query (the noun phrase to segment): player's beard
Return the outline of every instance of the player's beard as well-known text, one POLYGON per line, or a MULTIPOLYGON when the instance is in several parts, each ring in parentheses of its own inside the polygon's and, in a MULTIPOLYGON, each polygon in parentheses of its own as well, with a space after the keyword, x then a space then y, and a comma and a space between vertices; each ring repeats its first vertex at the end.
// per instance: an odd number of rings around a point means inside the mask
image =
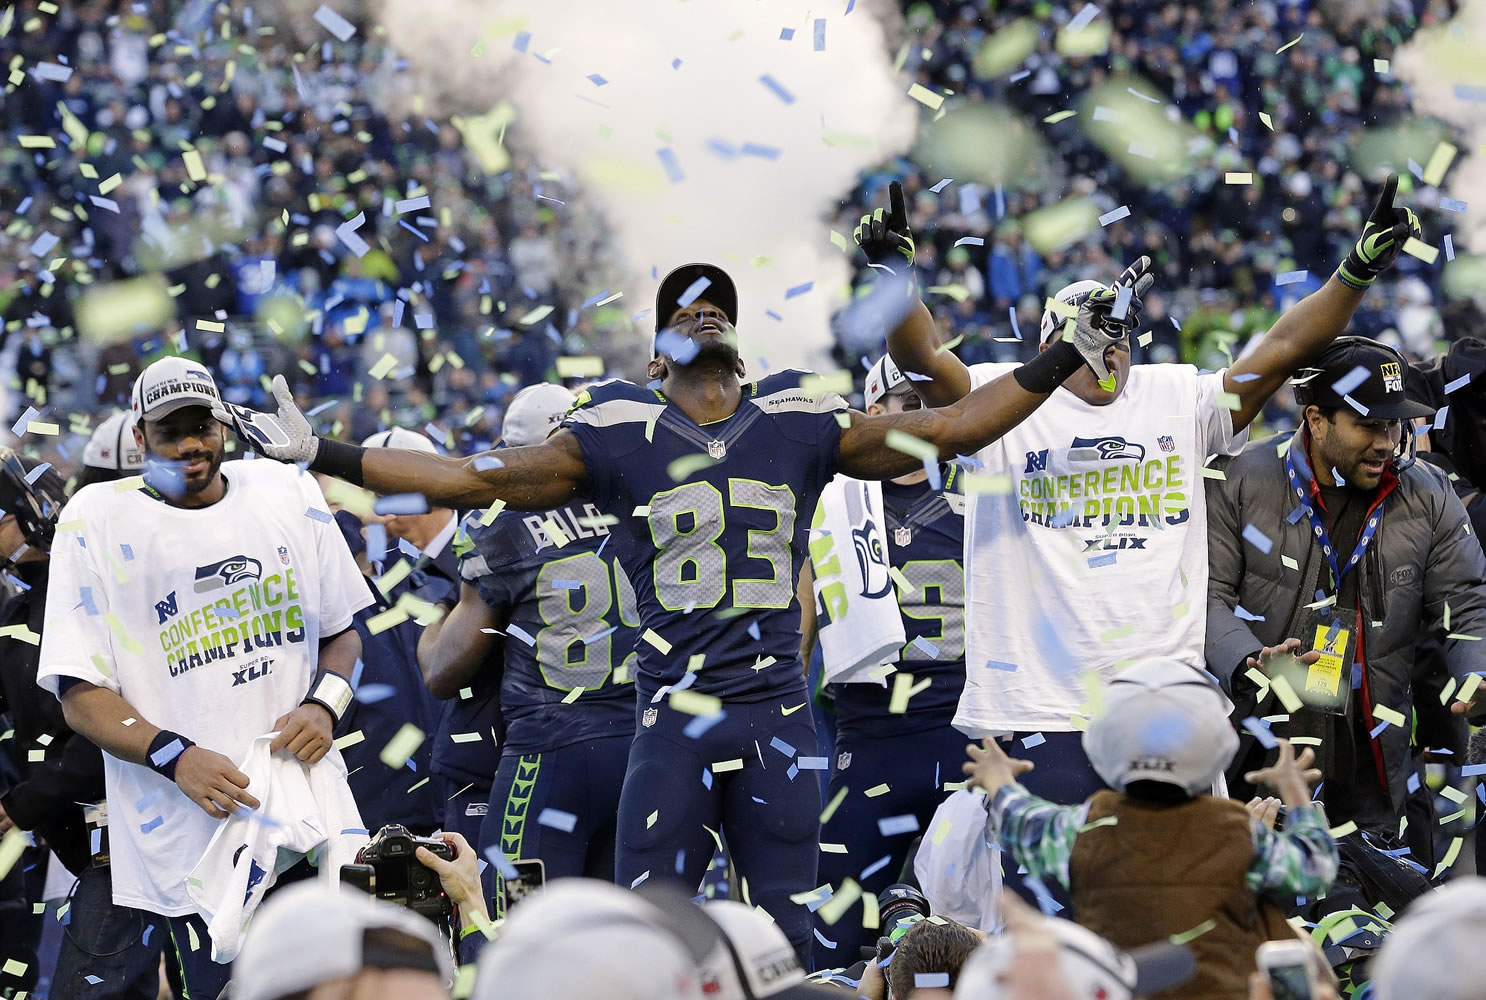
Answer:
POLYGON ((204 453, 200 456, 182 457, 180 461, 182 466, 198 457, 207 457, 207 468, 205 474, 199 477, 193 478, 183 475, 182 480, 184 484, 186 494, 196 494, 205 490, 214 482, 218 475, 223 461, 223 452, 204 453))
POLYGON ((688 369, 720 369, 729 373, 736 372, 740 358, 737 343, 736 331, 728 328, 722 337, 706 340, 699 343, 693 340, 698 349, 696 354, 682 367, 688 369))

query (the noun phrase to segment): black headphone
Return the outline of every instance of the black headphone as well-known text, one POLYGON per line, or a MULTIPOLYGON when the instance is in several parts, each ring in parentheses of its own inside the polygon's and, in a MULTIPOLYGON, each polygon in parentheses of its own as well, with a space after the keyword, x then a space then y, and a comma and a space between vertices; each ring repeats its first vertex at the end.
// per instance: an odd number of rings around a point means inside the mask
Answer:
MULTIPOLYGON (((2 513, 13 515, 28 547, 49 547, 53 539, 58 515, 66 500, 64 485, 59 475, 52 469, 33 462, 29 467, 14 450, 0 447, 0 494, 8 498, 8 506, 2 513), (34 474, 37 468, 45 469, 38 475, 34 474)), ((20 553, 0 556, 6 566, 20 553)))

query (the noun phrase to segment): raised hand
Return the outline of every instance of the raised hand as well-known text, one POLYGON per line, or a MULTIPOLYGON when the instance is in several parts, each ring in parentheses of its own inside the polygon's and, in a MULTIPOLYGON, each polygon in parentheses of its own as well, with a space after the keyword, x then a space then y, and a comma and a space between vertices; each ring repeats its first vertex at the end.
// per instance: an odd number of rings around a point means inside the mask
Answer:
POLYGON ((1338 270, 1337 276, 1344 283, 1359 290, 1368 288, 1380 273, 1393 265, 1407 238, 1422 238, 1422 229, 1415 212, 1405 207, 1395 207, 1394 201, 1399 179, 1397 174, 1389 174, 1372 212, 1366 221, 1361 236, 1338 270))
POLYGON ((1142 299, 1154 283, 1154 276, 1148 273, 1152 260, 1147 256, 1142 256, 1124 272, 1114 284, 1090 293, 1080 306, 1071 341, 1102 383, 1107 382, 1111 376, 1103 355, 1109 347, 1126 339, 1138 325, 1142 299))
POLYGON ((985 738, 979 746, 973 744, 967 745, 967 753, 970 759, 962 765, 962 772, 967 776, 970 785, 980 787, 992 798, 1003 785, 1015 783, 1018 777, 1033 770, 1035 766, 1032 762, 1011 758, 1004 752, 993 738, 985 738))
POLYGON ((889 189, 889 207, 886 211, 880 207, 862 217, 853 234, 855 241, 862 249, 871 264, 885 264, 898 261, 899 254, 909 266, 914 263, 915 247, 907 217, 905 201, 901 184, 894 180, 889 189))
POLYGON ((275 376, 272 385, 278 411, 272 414, 225 402, 213 411, 214 418, 232 428, 255 451, 268 457, 287 462, 311 462, 317 454, 319 442, 308 421, 295 402, 282 374, 275 376))

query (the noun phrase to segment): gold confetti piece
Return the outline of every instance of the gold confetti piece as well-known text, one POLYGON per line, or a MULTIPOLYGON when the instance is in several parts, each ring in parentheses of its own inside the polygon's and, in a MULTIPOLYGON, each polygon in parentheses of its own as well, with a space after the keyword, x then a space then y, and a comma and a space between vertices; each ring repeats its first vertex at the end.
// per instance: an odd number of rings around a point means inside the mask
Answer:
POLYGON ((1291 557, 1282 554, 1280 558, 1281 558, 1282 565, 1289 569, 1298 571, 1299 565, 1297 561, 1291 557))
POLYGON ((1313 610, 1318 608, 1331 606, 1336 603, 1336 597, 1333 595, 1304 606, 1307 610, 1313 610))
POLYGON ((839 232, 832 230, 830 236, 831 242, 844 253, 849 254, 854 253, 855 247, 852 241, 839 232))
POLYGON ((18 137, 19 144, 23 148, 52 149, 50 148, 57 148, 55 142, 50 136, 42 135, 23 135, 18 137))
POLYGON ((741 770, 743 767, 743 760, 739 758, 718 762, 711 764, 711 769, 714 774, 741 770))
POLYGON ((1435 263, 1439 254, 1438 248, 1425 243, 1410 235, 1405 241, 1402 248, 1403 252, 1407 253, 1429 264, 1435 263))
POLYGON ((915 685, 913 675, 908 673, 897 673, 894 678, 893 690, 890 697, 889 712, 893 714, 904 714, 912 697, 929 687, 932 682, 931 678, 926 678, 915 685))
POLYGON ((1447 142, 1441 141, 1436 146, 1425 166, 1423 173, 1423 179, 1426 184, 1433 186, 1439 185, 1458 152, 1455 146, 1447 142))
POLYGON ((1012 479, 1008 474, 966 473, 963 479, 963 485, 966 493, 975 493, 993 495, 1005 495, 1012 492, 1012 479))
POLYGON ((1348 821, 1338 826, 1330 829, 1329 832, 1333 839, 1338 839, 1349 834, 1356 832, 1358 828, 1355 821, 1348 821))
POLYGON ((1076 116, 1077 112, 1073 110, 1063 110, 1050 115, 1044 118, 1043 122, 1047 124, 1055 124, 1072 117, 1076 116))
POLYGON ((562 704, 574 704, 584 692, 585 688, 580 686, 572 689, 562 700, 562 704))
POLYGON ((659 635, 652 629, 647 628, 642 634, 641 639, 651 645, 664 655, 669 653, 672 648, 672 644, 659 635))
POLYGON ((225 331, 225 324, 221 322, 201 319, 196 319, 197 330, 209 332, 216 332, 220 333, 225 331))
POLYGON ((792 894, 788 899, 798 905, 807 905, 828 898, 831 892, 830 884, 825 884, 814 889, 799 893, 792 894))
MULTIPOLYGON (((6 960, 3 966, 0 966, 0 973, 10 976, 18 977, 22 976, 29 967, 28 963, 22 962, 13 958, 6 960)), ((13 830, 10 832, 14 833, 19 831, 13 830)), ((7 841, 10 835, 7 835, 7 841)))
POLYGON ((387 766, 395 770, 403 767, 411 756, 421 745, 425 738, 425 733, 412 723, 405 723, 379 753, 379 759, 387 766))
POLYGON ((1246 669, 1244 676, 1246 677, 1258 686, 1262 692, 1267 690, 1270 685, 1270 678, 1254 667, 1250 667, 1246 669))
POLYGON ((101 195, 106 195, 119 186, 122 182, 122 177, 118 172, 106 179, 99 182, 99 191, 101 195))
MULTIPOLYGON (((21 856, 28 843, 28 838, 19 828, 13 827, 0 840, 0 879, 5 878, 10 872, 15 863, 21 856)), ((4 971, 10 974, 20 974, 11 972, 10 963, 16 961, 12 959, 7 961, 4 971)), ((25 968, 23 963, 20 968, 25 968)))
POLYGON ((652 828, 658 819, 659 814, 659 810, 656 810, 648 815, 646 822, 647 829, 652 828))
POLYGON ((944 102, 944 97, 915 82, 910 87, 907 93, 909 97, 924 105, 932 110, 939 110, 944 102))
POLYGON ((864 792, 865 796, 871 798, 880 796, 890 791, 890 785, 885 782, 868 789, 864 792))
POLYGON ((190 924, 187 925, 189 949, 192 953, 200 950, 200 941, 194 926, 190 924))
POLYGON ((1258 117, 1264 125, 1273 132, 1274 128, 1271 117, 1265 112, 1258 112, 1258 117))
POLYGON ((890 577, 898 588, 900 594, 905 596, 914 592, 916 588, 897 567, 889 567, 888 572, 890 577))
POLYGON ((1105 826, 1113 826, 1118 824, 1118 816, 1107 816, 1102 818, 1088 823, 1081 827, 1077 832, 1080 834, 1105 826))
POLYGON ((378 587, 385 593, 392 589, 412 572, 412 566, 407 559, 400 559, 377 580, 378 587))
POLYGON ((468 700, 473 697, 473 691, 472 687, 467 687, 459 689, 458 696, 461 700, 468 700))
POLYGON ((1473 698, 1482 680, 1482 675, 1478 674, 1471 674, 1461 683, 1459 691, 1456 696, 1456 700, 1463 702, 1470 702, 1473 698))
POLYGON ((700 670, 705 662, 706 657, 705 654, 692 654, 689 658, 687 666, 687 672, 690 673, 700 670))
POLYGON ((1252 183, 1252 172, 1225 172, 1224 179, 1226 184, 1237 185, 1247 185, 1252 183))
POLYGON ((572 541, 555 519, 549 518, 542 522, 541 527, 555 547, 560 548, 564 547, 572 541))
POLYGON ((1288 738, 1291 743, 1299 746, 1309 745, 1318 747, 1322 745, 1322 739, 1315 737, 1296 736, 1288 738))
POLYGON ((385 353, 368 371, 368 375, 374 379, 382 380, 397 367, 397 359, 389 353, 385 353))
POLYGON ((1457 681, 1452 677, 1448 677, 1439 695, 1439 702, 1442 706, 1448 704, 1456 688, 1457 681))
POLYGON ((366 626, 370 635, 377 635, 409 620, 409 615, 403 608, 394 606, 367 619, 366 626))
POLYGON ((685 455, 670 462, 667 467, 667 472, 673 482, 684 482, 697 472, 716 464, 717 460, 705 454, 697 453, 690 455, 685 455))
POLYGON ((422 787, 428 783, 429 777, 425 777, 410 786, 405 790, 405 794, 410 793, 422 787))
POLYGON ((936 845, 940 845, 953 829, 953 822, 946 818, 941 820, 939 824, 931 838, 931 842, 936 845))
POLYGON ((561 378, 597 378, 604 375, 605 369, 603 359, 596 356, 578 356, 574 357, 559 357, 556 362, 557 375, 561 378))
POLYGON ((189 178, 193 181, 205 180, 207 175, 200 152, 193 149, 182 152, 182 158, 189 178))
POLYGON ((1384 705, 1374 705, 1372 713, 1375 719, 1385 721, 1394 726, 1403 727, 1405 724, 1405 717, 1400 713, 1395 710, 1384 705))
POLYGON ((1450 845, 1444 857, 1433 873, 1436 878, 1445 871, 1452 867, 1459 855, 1464 838, 1458 836, 1453 838, 1450 845))
POLYGON ((891 449, 924 461, 937 462, 939 457, 938 447, 917 437, 898 430, 889 430, 885 435, 884 444, 891 449))
POLYGON ((528 311, 517 320, 517 324, 523 326, 528 326, 539 322, 551 314, 555 310, 551 304, 538 306, 528 311))
POLYGON ((1469 798, 1465 793, 1452 786, 1447 785, 1439 788, 1439 793, 1443 796, 1457 803, 1463 803, 1469 798))
POLYGON ((495 500, 479 519, 480 524, 489 526, 506 506, 505 501, 501 500, 495 500))
POLYGON ((341 750, 364 742, 365 736, 361 729, 347 734, 333 741, 333 745, 336 749, 341 750))
POLYGON ((1216 395, 1216 401, 1218 406, 1233 411, 1238 411, 1243 406, 1239 394, 1223 391, 1219 391, 1216 395))
POLYGON ((925 289, 926 293, 946 295, 958 303, 966 300, 970 295, 969 289, 961 284, 934 285, 925 289))
POLYGON ((1373 67, 1376 73, 1383 74, 1388 74, 1390 67, 1390 62, 1386 59, 1375 58, 1373 62, 1373 67))
POLYGON ((720 713, 722 709, 721 698, 689 690, 674 690, 669 694, 668 703, 672 709, 694 716, 711 717, 720 713))
POLYGON ((1275 51, 1277 55, 1299 43, 1304 38, 1304 32, 1275 51))
POLYGON ((1288 712, 1293 713, 1300 710, 1304 704, 1286 678, 1282 676, 1272 678, 1271 687, 1276 696, 1288 712))
POLYGON ((862 928, 870 930, 880 928, 880 910, 878 898, 874 893, 864 892, 862 896, 863 909, 862 928))
MULTIPOLYGON (((820 817, 820 823, 823 825, 829 821, 844 800, 849 791, 848 786, 842 786, 837 793, 826 806, 820 817)), ((0 872, 0 876, 3 876, 3 872, 0 872)))
POLYGON ((1047 298, 1044 304, 1045 311, 1049 311, 1057 315, 1065 317, 1069 319, 1076 319, 1078 312, 1077 307, 1063 301, 1047 298))
POLYGON ((468 732, 464 733, 454 733, 449 735, 452 742, 459 744, 481 741, 483 737, 481 733, 477 732, 468 732))
POLYGON ((1226 475, 1222 470, 1209 468, 1204 466, 1199 468, 1202 478, 1224 481, 1226 480, 1226 475))
POLYGON ((1214 919, 1209 919, 1189 930, 1178 934, 1172 935, 1169 939, 1173 945, 1184 945, 1214 929, 1218 922, 1214 919))
POLYGON ((843 430, 848 429, 851 425, 851 419, 849 414, 845 412, 836 412, 834 415, 836 421, 843 430))
POLYGON ((0 627, 0 637, 10 637, 31 645, 39 645, 40 635, 24 624, 0 627))
POLYGON ((861 888, 856 881, 847 876, 829 900, 818 908, 816 913, 826 925, 834 925, 844 914, 846 910, 861 898, 861 888))
POLYGON ((845 371, 839 371, 825 374, 803 376, 800 381, 800 389, 805 394, 814 397, 819 397, 834 393, 842 395, 850 394, 853 386, 851 374, 845 371))

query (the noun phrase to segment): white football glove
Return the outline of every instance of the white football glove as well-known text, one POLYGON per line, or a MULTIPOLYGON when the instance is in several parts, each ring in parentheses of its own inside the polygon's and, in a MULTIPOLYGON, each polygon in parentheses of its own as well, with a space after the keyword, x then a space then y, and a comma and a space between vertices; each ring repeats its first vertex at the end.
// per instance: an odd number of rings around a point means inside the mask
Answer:
POLYGON ((1109 347, 1124 340, 1138 327, 1143 297, 1154 283, 1155 277, 1148 272, 1152 262, 1148 256, 1142 256, 1124 272, 1116 283, 1089 295, 1082 304, 1074 325, 1071 341, 1102 383, 1110 379, 1110 373, 1103 355, 1109 347))
POLYGON ((278 412, 272 414, 225 402, 218 408, 213 408, 213 415, 220 422, 234 429, 242 440, 257 453, 283 462, 310 463, 318 453, 319 441, 310 424, 295 402, 284 376, 275 375, 272 385, 278 412))

